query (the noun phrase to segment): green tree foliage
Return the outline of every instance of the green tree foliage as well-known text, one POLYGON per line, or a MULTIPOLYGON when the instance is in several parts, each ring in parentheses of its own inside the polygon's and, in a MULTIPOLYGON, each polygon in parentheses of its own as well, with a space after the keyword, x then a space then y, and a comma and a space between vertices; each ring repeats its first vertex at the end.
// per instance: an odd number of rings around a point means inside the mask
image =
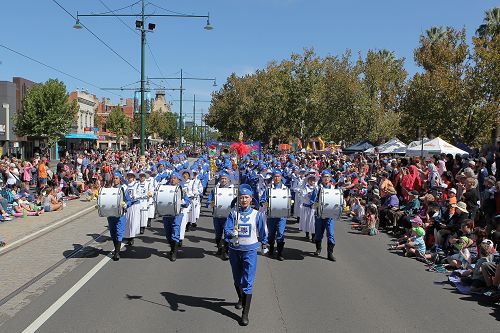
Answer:
POLYGON ((170 112, 164 112, 160 110, 154 110, 148 115, 146 128, 148 129, 148 132, 155 134, 159 137, 164 140, 171 140, 175 139, 177 126, 176 123, 176 118, 174 114, 170 112))
POLYGON ((490 130, 498 126, 500 105, 500 8, 495 8, 487 12, 473 39, 473 48, 469 47, 465 30, 459 30, 449 27, 431 27, 420 38, 414 53, 414 60, 421 70, 410 78, 404 68, 405 58, 399 58, 389 50, 370 50, 354 62, 348 49, 343 55, 320 57, 311 49, 305 49, 302 54, 292 54, 289 59, 270 62, 265 68, 244 76, 230 75, 221 89, 213 94, 207 121, 208 125, 217 129, 222 140, 237 140, 239 132, 243 131, 246 139, 254 139, 269 143, 304 141, 319 134, 327 141, 344 141, 349 144, 364 138, 380 143, 396 136, 407 141, 418 139, 420 135, 440 136, 451 142, 460 141, 473 146, 478 146, 488 141, 490 130))
POLYGON ((14 118, 15 130, 18 135, 23 135, 47 137, 49 147, 54 144, 69 131, 76 115, 78 111, 78 106, 76 100, 69 102, 66 87, 63 82, 49 78, 47 82, 33 86, 28 92, 23 102, 23 108, 14 118))
POLYGON ((107 119, 106 126, 107 124, 107 129, 116 135, 116 139, 117 143, 123 139, 130 136, 132 133, 132 122, 125 114, 122 108, 119 106, 111 110, 111 111, 107 119))

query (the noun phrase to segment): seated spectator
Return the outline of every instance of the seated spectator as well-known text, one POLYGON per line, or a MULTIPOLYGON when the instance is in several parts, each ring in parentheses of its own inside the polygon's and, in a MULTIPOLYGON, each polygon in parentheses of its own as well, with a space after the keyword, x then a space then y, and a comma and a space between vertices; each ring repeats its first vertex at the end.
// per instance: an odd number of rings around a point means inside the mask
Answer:
POLYGON ((454 269, 466 269, 470 267, 471 261, 471 257, 469 249, 470 245, 471 247, 472 242, 468 237, 462 236, 455 242, 454 247, 454 251, 455 253, 447 257, 447 261, 450 266, 454 269))
POLYGON ((59 202, 56 198, 55 190, 54 189, 49 187, 44 190, 41 194, 41 204, 45 212, 48 212, 62 210, 63 206, 63 204, 59 202))

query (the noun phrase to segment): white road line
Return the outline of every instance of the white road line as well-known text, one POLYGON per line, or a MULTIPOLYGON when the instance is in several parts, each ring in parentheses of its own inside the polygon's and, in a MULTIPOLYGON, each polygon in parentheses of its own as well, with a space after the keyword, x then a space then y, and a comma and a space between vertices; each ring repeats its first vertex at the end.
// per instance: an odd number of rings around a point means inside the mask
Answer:
MULTIPOLYGON (((106 256, 84 276, 74 285, 57 300, 21 333, 31 333, 35 332, 55 313, 75 294, 100 270, 105 266, 105 265, 111 258, 110 256, 106 256)), ((122 243, 122 249, 124 246, 122 243)))
POLYGON ((66 222, 67 221, 76 217, 82 215, 91 210, 95 209, 95 207, 91 206, 70 216, 63 219, 57 222, 47 226, 31 234, 25 236, 11 243, 9 243, 3 247, 0 248, 0 253, 15 245, 25 241, 36 236, 37 235, 66 222))

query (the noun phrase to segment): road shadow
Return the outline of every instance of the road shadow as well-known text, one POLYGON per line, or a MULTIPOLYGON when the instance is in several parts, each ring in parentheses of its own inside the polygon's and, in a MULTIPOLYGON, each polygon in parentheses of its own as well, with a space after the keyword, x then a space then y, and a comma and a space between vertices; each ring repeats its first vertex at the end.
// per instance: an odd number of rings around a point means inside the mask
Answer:
POLYGON ((139 238, 143 243, 148 244, 152 244, 158 242, 167 244, 167 241, 165 237, 155 237, 147 236, 143 234, 143 235, 138 236, 138 240, 139 238))
POLYGON ((92 237, 93 240, 98 243, 104 243, 111 240, 111 237, 99 234, 94 233, 90 233, 85 235, 92 237))
POLYGON ((288 233, 285 237, 285 240, 288 239, 296 240, 299 241, 313 244, 310 239, 308 240, 305 236, 296 236, 288 235, 288 233))
MULTIPOLYGON (((301 250, 293 248, 289 248, 285 247, 282 254, 283 256, 285 261, 290 260, 304 260, 306 256, 307 256, 305 252, 301 250)), ((276 249, 274 255, 270 258, 267 254, 266 257, 272 260, 277 260, 276 257, 276 249)))
POLYGON ((216 232, 212 229, 204 227, 202 227, 198 224, 197 228, 196 226, 196 231, 201 231, 213 234, 216 232))
POLYGON ((298 227, 291 227, 287 222, 287 225, 285 229, 285 232, 288 233, 292 233, 297 234, 295 233, 300 233, 303 231, 300 231, 298 227))
MULTIPOLYGON (((166 258, 165 252, 154 248, 139 246, 135 245, 133 246, 125 246, 125 250, 124 248, 120 253, 121 258, 126 259, 145 259, 149 258, 153 255, 160 257, 166 258)), ((168 251, 170 249, 165 248, 165 251, 168 251)))
POLYGON ((187 310, 180 306, 184 305, 186 307, 197 307, 210 310, 237 321, 241 320, 239 316, 225 308, 225 306, 234 306, 235 303, 225 301, 225 299, 205 297, 199 297, 187 295, 182 295, 169 292, 161 292, 160 294, 163 296, 169 305, 168 307, 173 311, 180 312, 186 312, 187 310))
POLYGON ((204 241, 210 243, 215 243, 215 240, 212 238, 210 238, 198 236, 191 234, 185 234, 185 239, 187 239, 191 242, 194 243, 198 243, 202 241, 204 241))
POLYGON ((193 247, 188 247, 184 245, 178 249, 178 253, 177 258, 180 259, 197 259, 204 258, 205 256, 205 250, 201 248, 193 247))
POLYGON ((80 244, 72 244, 73 248, 74 249, 70 249, 63 251, 62 255, 66 258, 94 258, 102 254, 102 255, 106 255, 110 252, 104 250, 95 248, 96 247, 82 245, 80 244))

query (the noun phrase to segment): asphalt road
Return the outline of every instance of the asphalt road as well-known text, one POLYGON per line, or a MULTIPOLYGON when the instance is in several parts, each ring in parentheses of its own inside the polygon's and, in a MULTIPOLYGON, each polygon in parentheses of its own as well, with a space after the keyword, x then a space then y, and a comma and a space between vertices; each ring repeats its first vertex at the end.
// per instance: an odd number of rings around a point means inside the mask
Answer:
MULTIPOLYGON (((133 248, 124 250, 120 262, 108 261, 95 275, 42 325, 37 332, 250 332, 417 332, 468 331, 499 332, 500 308, 477 304, 472 298, 455 293, 449 285, 441 283, 447 278, 443 274, 426 272, 422 263, 386 251, 389 239, 386 235, 364 236, 351 232, 346 221, 336 222, 336 263, 325 259, 325 248, 322 257, 313 257, 314 244, 305 241, 294 220, 289 222, 283 262, 259 256, 249 327, 239 327, 238 320, 242 310, 233 309, 236 299, 229 264, 215 256, 211 218, 205 209, 197 231, 189 232, 176 262, 170 262, 166 255, 169 248, 165 240, 162 224, 158 221, 135 244, 133 248)), ((64 276, 1 327, 0 332, 21 332, 36 319, 93 267, 108 254, 100 249, 99 254, 90 256, 80 266, 64 276)), ((111 244, 107 244, 104 250, 111 250, 111 244)))

